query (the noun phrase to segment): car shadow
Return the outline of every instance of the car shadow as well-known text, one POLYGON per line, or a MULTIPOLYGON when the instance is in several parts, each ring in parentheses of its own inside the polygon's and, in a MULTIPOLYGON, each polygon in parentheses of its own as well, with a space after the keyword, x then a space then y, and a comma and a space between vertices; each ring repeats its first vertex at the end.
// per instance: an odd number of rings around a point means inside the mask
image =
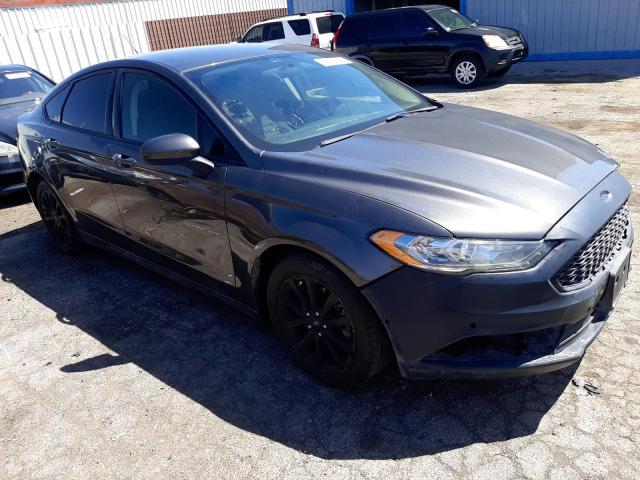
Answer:
POLYGON ((501 88, 509 84, 551 84, 607 83, 640 76, 640 62, 629 60, 605 60, 603 61, 568 61, 546 62, 526 62, 516 65, 504 76, 486 78, 478 87, 467 90, 458 88, 448 75, 435 75, 419 77, 409 77, 404 82, 423 93, 429 95, 440 93, 488 91, 501 88))
POLYGON ((315 382, 292 365, 270 332, 250 318, 108 253, 90 249, 82 255, 72 257, 59 254, 49 247, 45 229, 33 224, 0 236, 0 281, 11 283, 56 313, 51 319, 80 329, 112 351, 84 359, 81 353, 69 351, 70 363, 55 365, 69 376, 131 362, 236 427, 265 437, 294 449, 326 459, 397 459, 438 453, 476 443, 497 442, 532 434, 571 380, 575 368, 543 376, 501 381, 404 381, 390 368, 362 389, 352 392, 331 389, 315 382))

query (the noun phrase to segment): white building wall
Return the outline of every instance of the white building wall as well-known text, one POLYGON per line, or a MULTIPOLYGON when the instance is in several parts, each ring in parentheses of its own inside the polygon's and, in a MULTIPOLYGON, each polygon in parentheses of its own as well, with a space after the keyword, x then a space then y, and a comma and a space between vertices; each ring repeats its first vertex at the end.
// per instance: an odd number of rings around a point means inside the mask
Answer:
POLYGON ((0 9, 0 64, 15 63, 24 64, 37 69, 57 81, 80 69, 95 63, 147 52, 149 48, 144 21, 280 8, 287 8, 287 0, 121 0, 106 3, 63 5, 57 6, 0 9))

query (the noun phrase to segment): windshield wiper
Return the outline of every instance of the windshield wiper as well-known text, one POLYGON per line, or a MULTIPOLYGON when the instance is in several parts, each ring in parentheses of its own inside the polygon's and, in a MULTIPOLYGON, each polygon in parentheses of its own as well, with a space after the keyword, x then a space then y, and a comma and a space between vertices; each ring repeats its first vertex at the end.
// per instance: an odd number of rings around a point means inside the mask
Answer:
POLYGON ((429 112, 437 110, 441 107, 434 105, 433 106, 425 107, 412 110, 399 112, 390 116, 386 117, 386 122, 391 122, 395 120, 409 116, 416 113, 425 112, 429 112))
POLYGON ((338 136, 321 141, 319 144, 320 147, 324 147, 329 145, 349 138, 359 133, 361 133, 368 129, 364 129, 362 130, 347 134, 338 136))
MULTIPOLYGON (((408 111, 399 112, 386 118, 385 121, 390 122, 399 118, 402 118, 416 113, 425 112, 429 112, 437 110, 443 106, 437 102, 431 100, 435 105, 427 107, 420 108, 408 111)), ((364 132, 372 128, 377 125, 374 125, 361 130, 346 134, 323 140, 319 144, 320 147, 324 147, 329 145, 352 137, 356 135, 364 132)))

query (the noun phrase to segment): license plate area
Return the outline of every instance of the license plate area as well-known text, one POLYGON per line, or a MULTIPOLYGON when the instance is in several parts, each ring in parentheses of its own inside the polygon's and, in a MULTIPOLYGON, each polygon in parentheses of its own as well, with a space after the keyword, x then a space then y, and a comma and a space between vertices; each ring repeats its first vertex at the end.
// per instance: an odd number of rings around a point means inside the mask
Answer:
POLYGON ((624 288, 628 280, 631 267, 631 248, 625 247, 614 261, 610 270, 608 284, 603 299, 603 306, 606 312, 612 310, 615 306, 619 298, 621 292, 624 288))

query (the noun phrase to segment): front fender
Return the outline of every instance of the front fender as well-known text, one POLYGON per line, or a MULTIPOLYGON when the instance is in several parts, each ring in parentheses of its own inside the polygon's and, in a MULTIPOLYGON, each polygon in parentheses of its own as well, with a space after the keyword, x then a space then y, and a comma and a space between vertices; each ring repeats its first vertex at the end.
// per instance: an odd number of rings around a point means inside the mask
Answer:
POLYGON ((397 269, 401 265, 370 242, 369 235, 382 228, 419 232, 440 236, 449 234, 444 229, 415 214, 378 200, 320 183, 321 180, 255 170, 241 167, 229 167, 226 198, 227 222, 230 245, 234 260, 235 283, 247 300, 252 298, 253 274, 256 263, 267 251, 275 247, 287 246, 301 248, 321 256, 345 274, 357 287, 361 287, 397 269))
POLYGON ((463 43, 450 50, 448 56, 446 60, 446 68, 448 71, 451 67, 451 63, 454 58, 459 54, 463 53, 467 53, 476 54, 482 60, 484 68, 486 68, 486 64, 484 56, 482 50, 477 47, 477 45, 470 43, 463 43))

